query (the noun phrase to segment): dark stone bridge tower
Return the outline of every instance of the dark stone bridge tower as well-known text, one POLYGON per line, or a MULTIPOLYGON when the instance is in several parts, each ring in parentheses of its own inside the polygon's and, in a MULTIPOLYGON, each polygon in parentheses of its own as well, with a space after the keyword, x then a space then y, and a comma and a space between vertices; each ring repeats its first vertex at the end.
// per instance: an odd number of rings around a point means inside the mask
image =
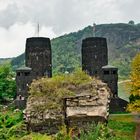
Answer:
POLYGON ((108 63, 108 52, 106 39, 101 37, 90 37, 92 38, 87 38, 83 40, 82 45, 82 69, 87 72, 90 76, 95 76, 100 78, 103 82, 107 83, 113 94, 113 97, 116 97, 118 94, 118 88, 117 84, 118 80, 118 75, 117 71, 118 69, 112 66, 109 66, 108 63))
POLYGON ((18 108, 25 108, 27 99, 28 97, 28 87, 31 83, 33 79, 37 79, 36 78, 45 76, 52 77, 52 66, 51 49, 51 45, 50 40, 49 38, 39 37, 34 37, 32 38, 28 38, 26 42, 25 59, 25 67, 17 69, 16 74, 16 80, 17 90, 15 104, 18 108))
POLYGON ((112 96, 109 109, 110 112, 124 112, 128 102, 118 97, 118 68, 111 66, 108 65, 108 56, 107 43, 105 38, 99 37, 91 37, 83 40, 82 45, 82 70, 86 71, 90 76, 94 76, 99 77, 104 83, 108 83, 107 84, 110 89, 112 93, 112 96))
POLYGON ((83 40, 82 45, 82 70, 86 71, 89 75, 94 76, 100 76, 102 72, 102 66, 107 65, 108 63, 108 56, 107 43, 105 38, 97 37, 90 37, 92 38, 87 38, 83 40))
POLYGON ((30 84, 32 80, 31 71, 32 69, 27 67, 23 67, 16 70, 16 84, 17 88, 16 89, 16 97, 15 104, 18 108, 23 109, 21 108, 25 108, 26 104, 26 101, 28 97, 28 88, 30 87, 28 87, 30 84))
POLYGON ((26 66, 32 68, 32 76, 35 78, 45 76, 45 75, 49 77, 52 77, 52 69, 51 46, 50 40, 49 38, 39 37, 35 37, 31 38, 28 38, 26 42, 25 58, 25 62, 26 66))
POLYGON ((102 69, 102 78, 101 76, 102 81, 108 84, 108 86, 113 94, 113 97, 117 97, 118 95, 118 68, 115 68, 117 67, 106 65, 108 66, 103 66, 102 69))

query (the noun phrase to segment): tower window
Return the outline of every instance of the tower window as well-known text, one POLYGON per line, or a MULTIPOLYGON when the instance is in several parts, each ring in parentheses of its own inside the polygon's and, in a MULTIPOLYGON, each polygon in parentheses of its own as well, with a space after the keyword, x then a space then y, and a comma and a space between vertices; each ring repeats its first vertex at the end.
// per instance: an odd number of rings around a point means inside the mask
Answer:
POLYGON ((105 75, 109 75, 109 71, 107 70, 105 70, 104 73, 105 75))
POLYGON ((117 71, 113 70, 115 71, 112 71, 112 74, 117 74, 117 71))
POLYGON ((17 76, 20 76, 20 72, 19 73, 18 71, 17 76))
POLYGON ((97 71, 95 71, 95 74, 97 74, 97 71))
POLYGON ((25 76, 29 76, 31 74, 29 72, 25 72, 25 76))

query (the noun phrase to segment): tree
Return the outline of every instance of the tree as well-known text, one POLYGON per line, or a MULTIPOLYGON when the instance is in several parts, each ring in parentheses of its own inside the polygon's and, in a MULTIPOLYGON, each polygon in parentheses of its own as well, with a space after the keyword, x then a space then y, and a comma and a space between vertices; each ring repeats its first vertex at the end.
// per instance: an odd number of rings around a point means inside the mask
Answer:
POLYGON ((129 111, 133 111, 140 112, 140 51, 134 58, 132 62, 131 69, 131 81, 130 86, 131 90, 130 93, 131 91, 130 99, 131 99, 127 109, 129 111))
POLYGON ((6 101, 5 100, 10 98, 14 98, 16 91, 16 84, 14 78, 14 73, 13 73, 10 65, 6 64, 1 66, 0 67, 0 102, 6 101))
POLYGON ((131 19, 128 23, 128 24, 133 25, 136 23, 132 20, 131 19))

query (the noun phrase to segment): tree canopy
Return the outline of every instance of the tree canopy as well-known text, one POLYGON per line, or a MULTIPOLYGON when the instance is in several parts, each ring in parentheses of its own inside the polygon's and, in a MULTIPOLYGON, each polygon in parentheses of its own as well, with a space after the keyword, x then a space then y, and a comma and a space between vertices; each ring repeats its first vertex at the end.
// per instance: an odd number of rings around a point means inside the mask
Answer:
POLYGON ((10 65, 6 64, 7 65, 1 65, 0 68, 0 102, 4 101, 5 100, 10 98, 14 98, 16 91, 16 85, 14 77, 14 73, 13 73, 10 65))
POLYGON ((131 67, 132 68, 131 71, 131 81, 130 86, 131 90, 130 93, 131 91, 130 100, 130 104, 129 104, 127 109, 129 110, 127 111, 133 111, 140 112, 140 51, 134 58, 132 62, 131 67))

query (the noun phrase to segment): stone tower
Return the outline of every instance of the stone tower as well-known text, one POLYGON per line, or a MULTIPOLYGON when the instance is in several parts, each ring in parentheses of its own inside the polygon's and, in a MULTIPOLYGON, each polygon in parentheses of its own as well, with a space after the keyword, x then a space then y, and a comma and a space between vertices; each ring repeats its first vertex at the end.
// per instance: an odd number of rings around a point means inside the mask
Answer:
POLYGON ((108 86, 113 94, 113 97, 117 97, 118 95, 118 83, 117 85, 118 81, 118 68, 115 68, 117 67, 106 65, 108 66, 103 66, 102 69, 102 78, 101 76, 102 81, 108 84, 108 86))
POLYGON ((102 72, 102 66, 104 66, 108 64, 108 56, 107 43, 105 38, 99 37, 89 37, 91 38, 87 38, 82 41, 82 70, 86 71, 89 75, 94 76, 100 76, 102 72))
POLYGON ((39 37, 34 37, 32 38, 28 38, 26 42, 25 58, 25 62, 26 66, 32 68, 32 74, 33 78, 41 77, 47 75, 45 76, 52 77, 52 68, 51 51, 51 45, 50 40, 49 38, 39 37))
POLYGON ((31 71, 32 69, 27 67, 23 67, 16 70, 16 87, 17 85, 16 91, 17 89, 16 94, 16 98, 15 103, 18 108, 25 108, 26 104, 26 102, 28 95, 28 87, 32 80, 31 71))
POLYGON ((116 67, 110 66, 108 64, 108 56, 107 43, 105 38, 99 37, 90 37, 92 38, 87 38, 83 40, 82 45, 82 70, 86 71, 90 76, 94 76, 98 77, 104 82, 108 84, 108 86, 112 92, 113 93, 113 97, 117 97, 118 93, 118 69, 116 67))

